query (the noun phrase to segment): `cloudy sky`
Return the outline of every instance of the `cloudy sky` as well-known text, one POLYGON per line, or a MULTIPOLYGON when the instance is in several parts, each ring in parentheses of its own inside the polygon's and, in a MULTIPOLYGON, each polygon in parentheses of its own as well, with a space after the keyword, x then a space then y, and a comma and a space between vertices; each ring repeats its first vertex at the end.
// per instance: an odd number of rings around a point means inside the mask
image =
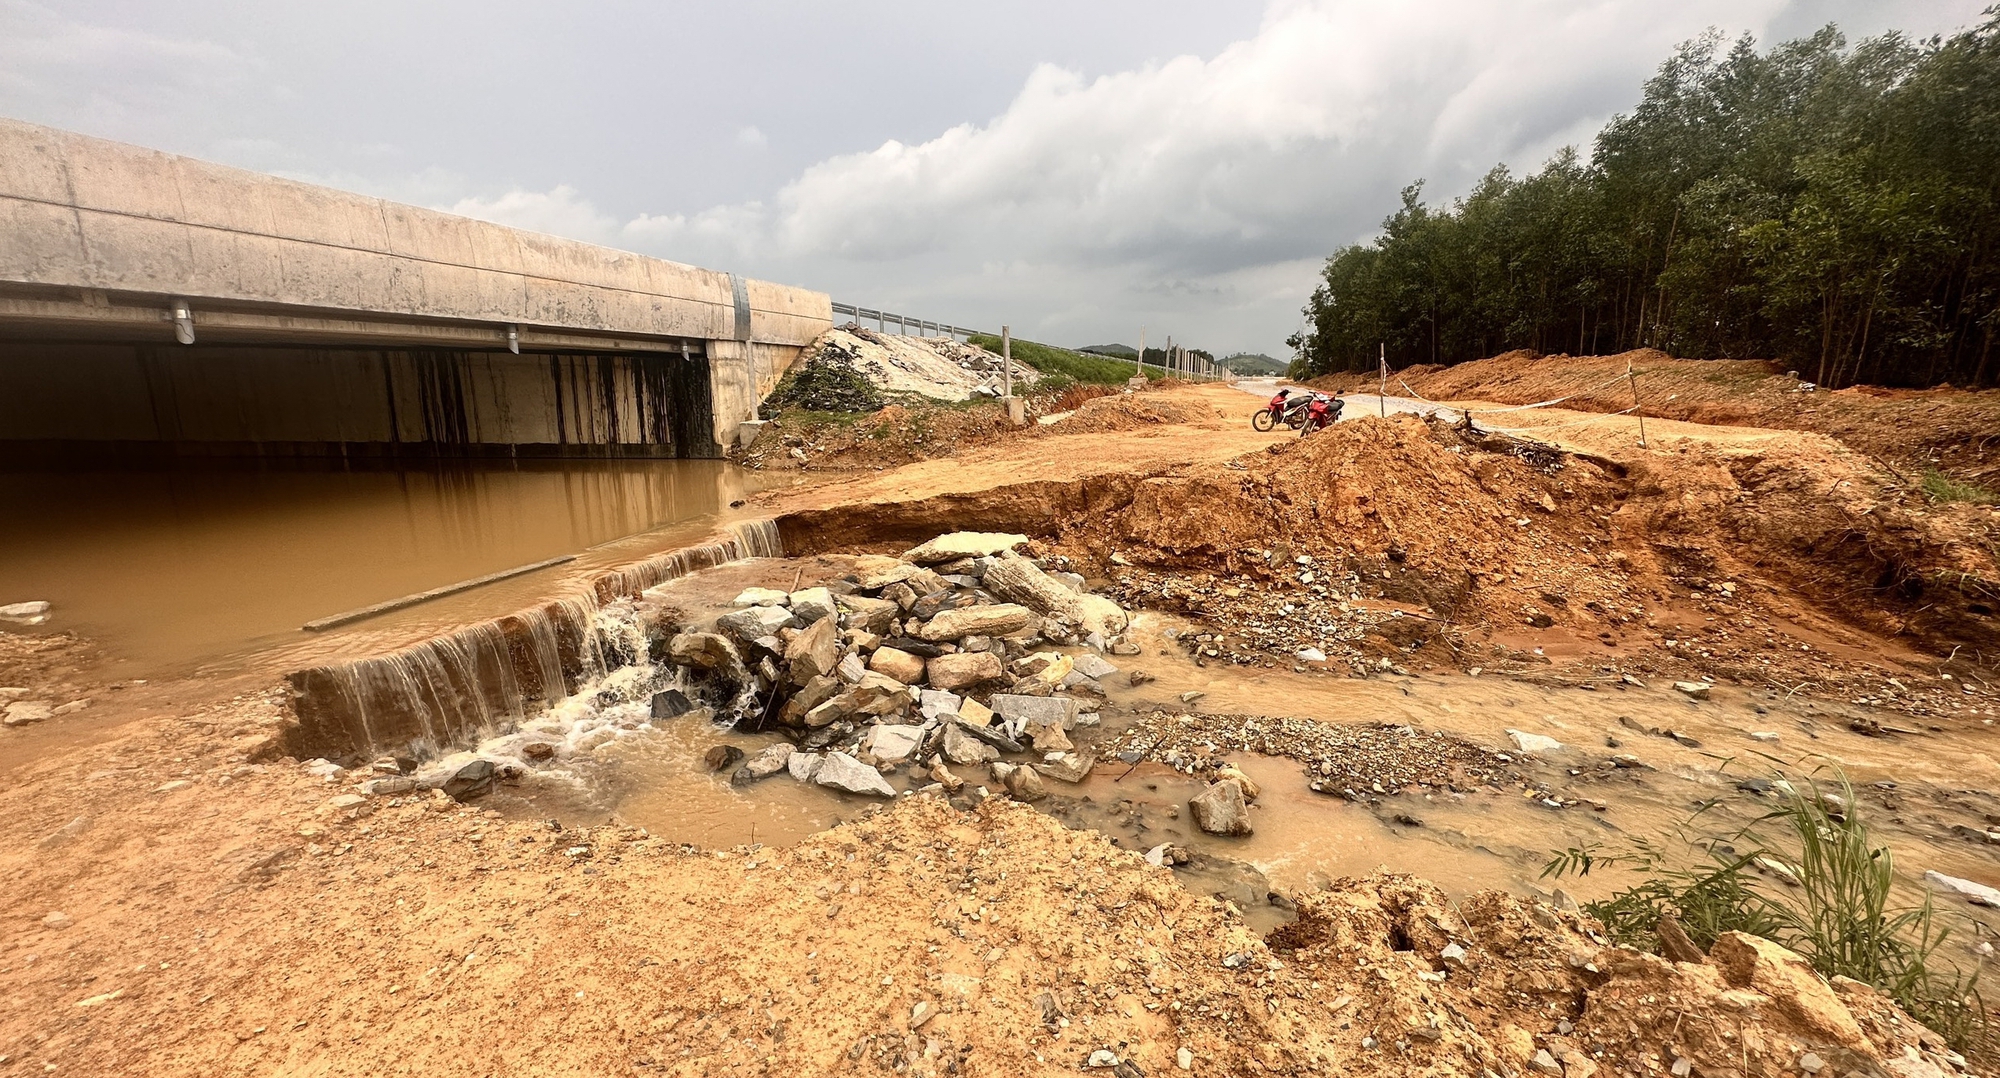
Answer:
POLYGON ((1173 336, 1212 350, 1282 353, 1321 260, 1337 246, 1368 238, 1407 182, 1422 176, 1433 197, 1460 193, 1496 162, 1528 170, 1636 102, 1642 82, 1674 45, 1712 27, 1775 42, 1835 21, 1856 38, 1895 27, 1922 37, 1972 24, 1986 0, 1429 0, 1271 0, 1269 4, 1131 0, 1030 0, 982 5, 851 0, 847 4, 358 0, 312 4, 241 0, 0 0, 0 114, 832 292, 836 299, 1073 345, 1173 336))

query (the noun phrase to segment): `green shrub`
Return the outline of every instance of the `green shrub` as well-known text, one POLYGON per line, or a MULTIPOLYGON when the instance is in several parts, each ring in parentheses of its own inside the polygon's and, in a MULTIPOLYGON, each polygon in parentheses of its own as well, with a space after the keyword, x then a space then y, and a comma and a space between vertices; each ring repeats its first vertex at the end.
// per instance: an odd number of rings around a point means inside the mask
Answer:
POLYGON ((1664 917, 1673 916, 1696 944, 1706 950, 1723 932, 1737 930, 1770 939, 1799 953, 1824 977, 1846 976, 1875 986, 1966 1055, 1990 1058, 1994 1050, 1974 975, 1966 975, 1944 963, 1939 952, 1950 932, 1936 923, 1929 897, 1917 906, 1891 906, 1895 859, 1887 846, 1875 846, 1847 778, 1836 769, 1824 785, 1816 775, 1776 774, 1781 803, 1745 827, 1723 836, 1695 832, 1699 811, 1674 831, 1674 843, 1694 856, 1677 855, 1641 837, 1608 854, 1593 846, 1573 847, 1553 857, 1543 875, 1584 874, 1601 865, 1619 865, 1642 877, 1642 882, 1584 906, 1619 944, 1659 952, 1658 927, 1664 917), (1793 877, 1773 888, 1757 870, 1761 862, 1774 873, 1793 877))
POLYGON ((868 378, 854 367, 850 357, 830 347, 804 364, 787 373, 761 406, 760 413, 764 418, 770 418, 788 409, 833 413, 860 413, 878 411, 885 403, 883 396, 868 378))
MULTIPOLYGON (((1011 343, 1011 358, 1033 368, 1042 376, 1061 375, 1077 383, 1116 385, 1125 383, 1135 372, 1133 364, 1113 359, 1081 354, 1015 338, 1011 343)), ((997 355, 1002 348, 998 337, 974 335, 968 341, 997 355)))

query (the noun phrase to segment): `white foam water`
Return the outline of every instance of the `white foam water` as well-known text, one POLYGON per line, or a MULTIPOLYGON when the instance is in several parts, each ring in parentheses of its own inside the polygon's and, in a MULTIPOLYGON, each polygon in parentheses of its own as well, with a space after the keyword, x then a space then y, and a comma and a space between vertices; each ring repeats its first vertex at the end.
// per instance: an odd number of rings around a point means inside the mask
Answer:
MULTIPOLYGON (((320 754, 404 752, 427 758, 467 744, 482 744, 547 720, 574 727, 578 700, 625 703, 642 709, 648 702, 634 698, 640 684, 654 684, 662 676, 650 660, 651 639, 634 601, 646 588, 744 558, 783 556, 776 522, 762 519, 732 524, 726 537, 644 560, 597 576, 587 592, 459 630, 383 656, 294 673, 295 705, 312 751, 320 754)), ((619 729, 635 720, 621 714, 619 729)))

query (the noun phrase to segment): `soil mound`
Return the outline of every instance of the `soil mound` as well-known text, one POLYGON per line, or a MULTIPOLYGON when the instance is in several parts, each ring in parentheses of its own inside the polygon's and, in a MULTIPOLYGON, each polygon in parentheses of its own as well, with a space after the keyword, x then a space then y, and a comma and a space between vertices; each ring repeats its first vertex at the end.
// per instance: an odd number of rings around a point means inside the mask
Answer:
POLYGON ((1330 572, 1362 574, 1396 594, 1456 613, 1472 602, 1488 618, 1525 608, 1613 602, 1625 589, 1618 577, 1594 571, 1607 529, 1603 518, 1616 507, 1620 483, 1601 466, 1507 440, 1487 440, 1411 416, 1354 419, 1307 438, 1276 441, 1267 453, 1243 458, 1232 467, 1142 482, 1118 524, 1118 537, 1142 548, 1135 556, 1226 563, 1254 574, 1293 573, 1297 565, 1330 562, 1301 584, 1331 583, 1330 572))
POLYGON ((1052 433, 1061 434, 1136 431, 1164 425, 1182 425, 1219 428, 1224 418, 1215 408, 1197 400, 1181 400, 1158 394, 1101 396, 1086 401, 1067 417, 1048 425, 1052 433))

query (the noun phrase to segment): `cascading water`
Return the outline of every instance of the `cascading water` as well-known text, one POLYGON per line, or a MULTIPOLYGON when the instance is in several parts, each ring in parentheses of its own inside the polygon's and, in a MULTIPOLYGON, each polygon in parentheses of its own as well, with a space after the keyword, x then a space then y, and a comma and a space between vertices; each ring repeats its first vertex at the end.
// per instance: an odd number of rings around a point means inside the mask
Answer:
POLYGON ((386 752, 428 757, 516 730, 533 717, 557 711, 577 700, 632 703, 640 688, 664 676, 651 663, 652 634, 632 597, 658 584, 743 558, 783 556, 775 522, 757 519, 733 524, 725 538, 658 556, 597 576, 584 593, 468 627, 384 656, 298 671, 289 676, 299 723, 290 733, 286 751, 300 757, 335 757, 386 752))

